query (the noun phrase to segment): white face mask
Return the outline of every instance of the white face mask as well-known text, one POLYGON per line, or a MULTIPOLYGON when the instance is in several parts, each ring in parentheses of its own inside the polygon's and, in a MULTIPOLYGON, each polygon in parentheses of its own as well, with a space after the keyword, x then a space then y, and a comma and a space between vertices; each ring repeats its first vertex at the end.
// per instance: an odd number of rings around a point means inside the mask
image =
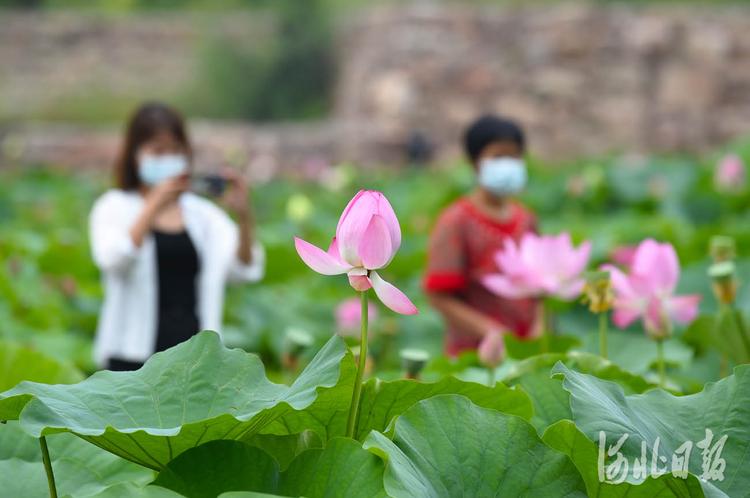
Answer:
POLYGON ((149 186, 153 186, 171 178, 181 175, 187 171, 187 158, 181 154, 171 154, 155 155, 146 153, 139 156, 138 172, 140 180, 145 184, 149 186))
POLYGON ((490 158, 482 160, 479 166, 478 181, 481 186, 493 194, 499 196, 503 196, 516 194, 523 190, 527 182, 527 173, 525 162, 521 159, 510 157, 500 157, 496 158, 490 158))

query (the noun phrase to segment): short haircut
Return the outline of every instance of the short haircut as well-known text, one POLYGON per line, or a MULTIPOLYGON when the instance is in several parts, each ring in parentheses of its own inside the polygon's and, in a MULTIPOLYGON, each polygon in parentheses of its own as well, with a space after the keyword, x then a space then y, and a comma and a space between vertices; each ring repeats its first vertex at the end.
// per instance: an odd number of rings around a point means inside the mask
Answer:
POLYGON ((525 138, 524 133, 520 126, 513 121, 500 116, 492 115, 487 114, 481 117, 472 123, 465 132, 464 139, 464 144, 465 152, 472 163, 476 163, 483 149, 490 144, 494 142, 512 142, 517 144, 522 152, 525 151, 525 138))

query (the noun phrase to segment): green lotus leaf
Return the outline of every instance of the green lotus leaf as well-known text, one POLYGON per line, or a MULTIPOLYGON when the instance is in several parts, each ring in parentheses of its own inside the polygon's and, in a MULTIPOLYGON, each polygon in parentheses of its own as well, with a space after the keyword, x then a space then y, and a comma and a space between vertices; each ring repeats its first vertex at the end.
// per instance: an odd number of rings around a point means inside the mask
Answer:
MULTIPOLYGON (((185 496, 176 492, 162 487, 151 485, 145 486, 141 486, 131 483, 121 483, 106 488, 99 492, 86 498, 183 498, 185 496)), ((248 498, 263 498, 263 494, 256 497, 252 496, 248 498)))
POLYGON ((286 496, 314 498, 373 498, 386 497, 383 486, 383 463, 373 454, 365 450, 355 441, 345 438, 333 438, 324 449, 303 450, 290 464, 287 470, 282 472, 274 459, 262 450, 237 441, 213 441, 187 451, 171 461, 155 480, 153 484, 173 490, 189 498, 212 498, 221 493, 240 491, 286 496))
POLYGON ((685 455, 685 447, 690 446, 688 470, 703 479, 701 483, 706 494, 716 497, 718 489, 729 496, 746 496, 750 486, 750 473, 746 469, 750 454, 750 364, 736 367, 733 375, 715 383, 708 383, 701 392, 686 396, 675 396, 658 388, 639 395, 627 395, 620 385, 568 369, 564 364, 558 363, 552 371, 564 377, 563 387, 569 392, 573 421, 591 441, 599 441, 600 431, 604 433, 608 450, 627 434, 618 452, 628 461, 632 473, 634 458, 642 458, 642 449, 646 448, 649 463, 656 461, 659 469, 670 472, 673 468, 673 458, 685 455), (658 439, 657 458, 651 456, 658 439))
POLYGON ((396 419, 393 440, 373 430, 363 446, 381 457, 387 463, 384 479, 386 492, 393 498, 470 496, 479 498, 505 496, 585 497, 585 484, 578 471, 567 456, 546 446, 540 439, 531 425, 520 417, 477 406, 465 397, 457 395, 441 395, 418 402, 396 419))
POLYGON ((598 462, 598 448, 596 444, 588 439, 570 420, 562 420, 549 427, 545 432, 542 439, 549 446, 568 455, 578 469, 586 483, 588 496, 605 496, 609 498, 650 498, 664 496, 679 498, 704 498, 704 493, 700 483, 695 475, 689 474, 686 479, 668 474, 655 478, 651 477, 639 482, 632 480, 617 484, 600 481, 598 462))
POLYGON ((551 369, 559 360, 571 367, 598 377, 615 381, 630 393, 640 393, 654 386, 639 376, 629 373, 610 361, 590 353, 572 351, 567 353, 550 353, 529 358, 514 365, 502 380, 510 385, 518 385, 526 392, 533 402, 534 412, 531 422, 540 433, 550 425, 560 420, 571 418, 569 395, 562 387, 561 380, 550 376, 551 369))
POLYGON ((348 354, 341 338, 332 337, 291 386, 275 384, 266 379, 263 364, 257 356, 223 347, 216 332, 205 331, 167 351, 154 355, 140 370, 133 372, 99 372, 77 384, 66 386, 24 382, 0 395, 0 419, 19 419, 24 430, 34 437, 66 431, 71 432, 117 455, 158 471, 179 454, 204 442, 220 439, 240 439, 259 432, 273 421, 305 409, 311 410, 319 394, 334 388, 351 393, 351 385, 342 376, 342 360, 348 354))
POLYGON ((324 440, 315 432, 306 430, 300 433, 296 434, 277 435, 273 434, 256 434, 251 437, 242 439, 242 441, 250 445, 261 449, 274 458, 279 464, 281 470, 285 470, 294 458, 302 452, 309 449, 324 448, 324 440))
MULTIPOLYGON (((117 483, 131 483, 135 486, 142 487, 154 478, 154 472, 108 453, 71 434, 64 433, 48 437, 47 442, 59 496, 84 497, 89 496, 117 483)), ((0 495, 10 497, 45 497, 49 495, 47 479, 42 460, 39 440, 28 435, 20 429, 18 421, 0 425, 0 495)))
POLYGON ((471 382, 462 381, 454 377, 446 377, 434 383, 425 383, 413 380, 382 381, 378 379, 370 379, 363 387, 357 436, 358 440, 364 440, 372 429, 381 432, 387 431, 391 422, 417 402, 434 396, 446 394, 456 394, 465 396, 477 405, 522 417, 528 421, 531 417, 533 410, 529 397, 521 390, 509 388, 500 382, 491 387, 471 382))

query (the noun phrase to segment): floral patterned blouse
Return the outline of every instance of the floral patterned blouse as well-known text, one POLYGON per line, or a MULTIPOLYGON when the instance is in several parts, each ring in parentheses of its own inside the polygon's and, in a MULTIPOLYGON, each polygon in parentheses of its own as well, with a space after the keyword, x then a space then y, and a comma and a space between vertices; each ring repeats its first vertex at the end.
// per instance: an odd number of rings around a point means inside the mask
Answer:
MULTIPOLYGON (((439 217, 430 238, 427 271, 422 284, 426 292, 447 292, 452 293, 471 307, 493 318, 513 332, 516 337, 522 338, 530 336, 537 305, 533 299, 511 300, 494 295, 482 285, 481 276, 498 271, 494 256, 502 247, 505 240, 510 237, 517 241, 528 231, 535 231, 536 223, 534 215, 519 203, 515 202, 510 206, 511 212, 507 220, 500 221, 489 217, 478 209, 468 197, 462 197, 446 208, 439 217)), ((465 350, 476 349, 479 343, 479 339, 447 323, 447 331, 445 339, 445 350, 448 355, 454 356, 465 350)))

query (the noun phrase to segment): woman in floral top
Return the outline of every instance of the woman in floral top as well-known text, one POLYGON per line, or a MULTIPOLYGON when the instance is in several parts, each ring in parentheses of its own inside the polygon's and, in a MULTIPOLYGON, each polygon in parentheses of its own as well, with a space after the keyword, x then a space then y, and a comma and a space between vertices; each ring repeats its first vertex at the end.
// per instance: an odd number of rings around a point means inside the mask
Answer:
POLYGON ((472 124, 466 132, 464 143, 466 153, 477 174, 477 185, 471 192, 455 201, 442 212, 432 233, 429 247, 427 272, 424 279, 424 287, 433 305, 442 315, 447 327, 445 346, 446 353, 454 356, 465 350, 476 349, 486 334, 511 333, 520 338, 527 338, 534 334, 538 306, 534 299, 510 300, 497 296, 486 289, 481 282, 482 275, 499 272, 494 257, 508 237, 518 241, 525 232, 536 230, 535 216, 515 198, 525 187, 527 175, 523 157, 525 150, 524 132, 514 122, 495 116, 484 116, 472 124))

